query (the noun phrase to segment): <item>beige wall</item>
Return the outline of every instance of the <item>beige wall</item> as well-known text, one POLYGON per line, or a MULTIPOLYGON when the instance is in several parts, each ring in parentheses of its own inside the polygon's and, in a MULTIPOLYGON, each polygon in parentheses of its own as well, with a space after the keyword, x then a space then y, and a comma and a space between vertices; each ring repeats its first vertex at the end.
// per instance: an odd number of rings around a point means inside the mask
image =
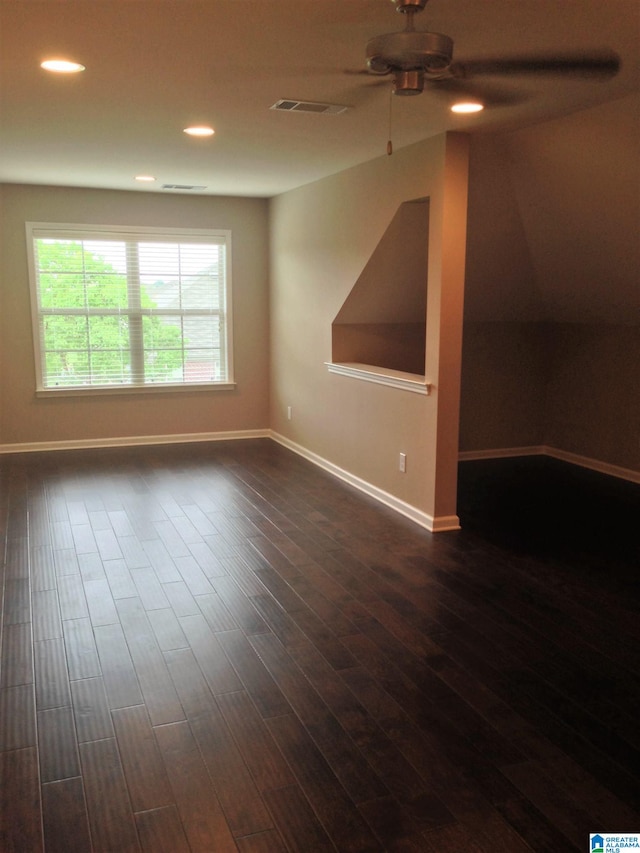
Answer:
POLYGON ((460 435, 460 451, 472 451, 539 446, 545 444, 546 389, 549 373, 549 347, 552 340, 552 324, 501 321, 491 322, 466 322, 464 326, 460 435))
POLYGON ((640 105, 639 93, 502 136, 508 171, 535 277, 535 289, 542 302, 544 319, 565 323, 637 325, 640 321, 640 105))
POLYGON ((595 324, 554 324, 550 367, 546 395, 545 444, 565 451, 640 473, 640 326, 595 324))
POLYGON ((640 96, 635 95, 513 133, 473 137, 470 160, 469 215, 461 411, 461 451, 473 451, 544 445, 608 465, 640 471, 640 363, 638 338, 640 334, 640 157, 640 96))
POLYGON ((460 451, 467 452, 545 446, 601 463, 640 472, 640 327, 627 325, 497 322, 474 323, 466 322, 464 328, 460 438, 460 451))
POLYGON ((531 321, 542 319, 544 308, 535 273, 534 263, 519 205, 512 182, 505 138, 498 135, 481 135, 471 137, 468 210, 469 222, 467 233, 467 261, 465 287, 464 322, 531 321))
POLYGON ((467 140, 463 135, 448 135, 435 138, 288 193, 271 200, 271 426, 277 433, 338 467, 419 510, 431 518, 455 515, 455 488, 465 230, 466 226, 467 140), (428 196, 430 201, 426 376, 434 385, 434 394, 428 397, 327 373, 325 362, 331 361, 331 325, 402 201, 428 196), (407 454, 407 473, 398 472, 398 453, 407 454), (293 417, 287 421, 286 411, 291 405, 293 417))
POLYGON ((176 196, 147 193, 7 185, 2 187, 0 294, 0 401, 0 445, 92 440, 105 438, 148 437, 262 429, 268 428, 268 207, 267 200, 176 196), (231 229, 232 235, 235 391, 184 391, 122 396, 94 396, 82 398, 35 399, 35 377, 25 233, 25 221, 38 221, 231 229))

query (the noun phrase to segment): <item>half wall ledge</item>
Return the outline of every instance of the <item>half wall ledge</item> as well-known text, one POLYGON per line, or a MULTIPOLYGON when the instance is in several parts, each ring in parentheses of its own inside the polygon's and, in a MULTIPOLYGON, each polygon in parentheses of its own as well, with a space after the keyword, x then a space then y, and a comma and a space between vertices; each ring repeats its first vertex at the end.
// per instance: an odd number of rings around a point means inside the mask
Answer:
POLYGON ((428 396, 431 392, 431 384, 427 382, 425 376, 373 365, 354 363, 325 362, 329 372, 351 378, 383 385, 428 396))

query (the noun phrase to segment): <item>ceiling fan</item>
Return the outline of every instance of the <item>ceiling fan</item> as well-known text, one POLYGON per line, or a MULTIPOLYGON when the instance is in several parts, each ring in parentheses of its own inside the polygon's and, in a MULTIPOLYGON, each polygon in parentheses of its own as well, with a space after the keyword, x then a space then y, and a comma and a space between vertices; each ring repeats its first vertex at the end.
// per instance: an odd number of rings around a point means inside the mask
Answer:
POLYGON ((453 59, 453 41, 448 35, 415 29, 414 16, 424 9, 428 0, 392 0, 397 11, 407 16, 404 30, 377 36, 369 40, 366 47, 367 73, 380 76, 393 75, 393 93, 397 95, 419 95, 424 89, 425 83, 435 83, 444 88, 457 88, 463 83, 468 87, 468 80, 477 76, 534 74, 586 76, 603 79, 614 76, 620 68, 620 59, 613 51, 605 50, 598 52, 549 55, 545 54, 514 57, 483 58, 459 61, 453 59))

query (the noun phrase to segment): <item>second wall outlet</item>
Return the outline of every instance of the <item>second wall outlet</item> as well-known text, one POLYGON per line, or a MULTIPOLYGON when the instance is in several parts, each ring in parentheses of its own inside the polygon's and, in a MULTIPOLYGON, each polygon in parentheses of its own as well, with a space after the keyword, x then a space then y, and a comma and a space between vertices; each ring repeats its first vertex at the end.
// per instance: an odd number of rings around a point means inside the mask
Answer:
POLYGON ((401 452, 399 455, 399 471, 403 473, 407 472, 406 471, 406 454, 401 452))
POLYGON ((290 420, 292 419, 292 408, 293 407, 289 406, 287 408, 287 419, 290 420))

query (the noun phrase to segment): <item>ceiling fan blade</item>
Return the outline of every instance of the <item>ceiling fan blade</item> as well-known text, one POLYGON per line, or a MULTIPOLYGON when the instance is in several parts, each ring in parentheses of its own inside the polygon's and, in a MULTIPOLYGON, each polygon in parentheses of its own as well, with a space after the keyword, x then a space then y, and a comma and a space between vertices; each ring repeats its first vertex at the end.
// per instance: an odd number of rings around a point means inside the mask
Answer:
POLYGON ((525 56, 471 59, 452 63, 451 70, 454 77, 463 78, 479 75, 511 74, 518 75, 525 74, 568 75, 578 77, 590 77, 605 78, 614 76, 620 70, 620 58, 614 51, 601 51, 600 52, 565 54, 541 54, 525 56))
POLYGON ((373 74, 367 69, 344 69, 342 74, 363 78, 359 86, 360 89, 373 89, 381 87, 391 88, 392 84, 390 80, 390 75, 373 74))
POLYGON ((447 97, 452 101, 456 100, 467 99, 480 102, 488 107, 512 106, 523 102, 531 96, 521 91, 516 92, 485 84, 473 85, 466 79, 454 78, 435 79, 431 81, 427 81, 425 85, 425 91, 434 92, 439 95, 447 97))

